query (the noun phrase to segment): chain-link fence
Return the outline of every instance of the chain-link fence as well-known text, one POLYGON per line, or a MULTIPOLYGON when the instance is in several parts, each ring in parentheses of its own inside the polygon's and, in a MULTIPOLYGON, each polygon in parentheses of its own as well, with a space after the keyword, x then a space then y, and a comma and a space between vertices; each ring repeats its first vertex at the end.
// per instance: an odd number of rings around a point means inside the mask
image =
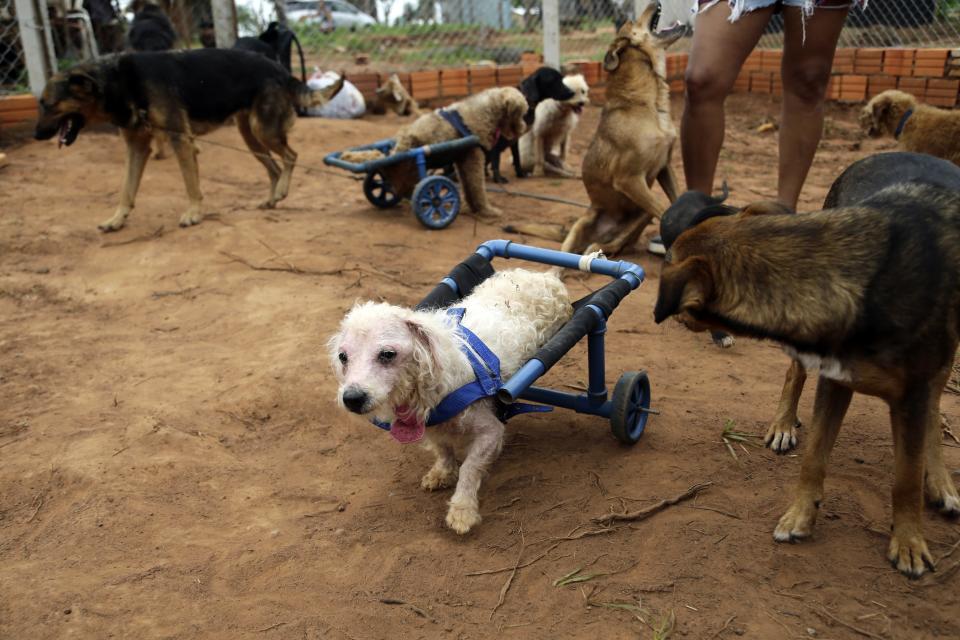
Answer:
POLYGON ((13 0, 0 0, 0 95, 10 93, 21 93, 27 91, 27 74, 26 67, 13 0))
MULTIPOLYGON (((513 65, 544 52, 543 2, 536 0, 304 0, 235 0, 234 12, 240 35, 257 35, 274 19, 289 24, 302 43, 308 66, 357 72, 409 71, 490 64, 513 65)), ((122 49, 130 19, 147 1, 157 4, 167 13, 179 34, 179 47, 213 46, 214 36, 212 0, 28 0, 47 10, 49 35, 56 64, 61 67, 91 56, 91 38, 99 54, 122 49), (88 18, 77 17, 80 8, 88 18)), ((867 10, 853 9, 840 41, 840 47, 953 47, 960 43, 960 0, 870 0, 867 10)), ((640 0, 557 0, 561 62, 600 59, 620 23, 634 16, 640 0)), ((25 56, 15 4, 25 0, 0 0, 0 94, 19 92, 27 88, 25 56)), ((688 18, 694 0, 663 0, 663 23, 688 18)), ((773 50, 781 45, 782 17, 774 16, 759 47, 773 50)), ((687 38, 674 45, 672 51, 682 51, 690 45, 687 38)))

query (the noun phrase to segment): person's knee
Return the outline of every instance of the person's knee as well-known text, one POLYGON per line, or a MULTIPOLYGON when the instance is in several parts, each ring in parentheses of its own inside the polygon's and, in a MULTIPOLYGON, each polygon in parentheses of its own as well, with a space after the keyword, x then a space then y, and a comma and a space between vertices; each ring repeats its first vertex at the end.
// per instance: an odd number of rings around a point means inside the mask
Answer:
POLYGON ((817 107, 823 102, 830 76, 831 68, 830 63, 814 62, 809 62, 789 69, 785 69, 783 73, 783 82, 784 92, 795 98, 800 102, 810 107, 817 107))
POLYGON ((703 67, 697 67, 689 66, 685 74, 685 88, 688 102, 695 104, 724 99, 732 87, 732 84, 728 82, 719 74, 715 70, 703 67))

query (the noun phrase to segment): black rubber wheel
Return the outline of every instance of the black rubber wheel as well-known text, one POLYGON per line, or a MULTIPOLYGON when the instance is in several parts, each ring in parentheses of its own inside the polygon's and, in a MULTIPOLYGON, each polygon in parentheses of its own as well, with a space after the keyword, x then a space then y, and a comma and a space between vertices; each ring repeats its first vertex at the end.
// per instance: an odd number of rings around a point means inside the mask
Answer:
POLYGON ((610 418, 611 428, 614 436, 621 442, 628 445, 633 445, 639 440, 643 433, 649 416, 650 392, 650 384, 646 371, 638 372, 625 372, 619 379, 615 387, 612 398, 612 412, 610 418))
POLYGON ((370 203, 379 208, 386 209, 394 207, 400 202, 400 198, 394 191, 392 187, 379 171, 375 171, 367 174, 363 182, 363 190, 365 195, 370 203))
POLYGON ((441 175, 433 175, 425 178, 416 186, 412 198, 413 211, 421 223, 429 229, 442 229, 450 225, 458 215, 461 205, 460 195, 455 184, 448 178, 441 175))

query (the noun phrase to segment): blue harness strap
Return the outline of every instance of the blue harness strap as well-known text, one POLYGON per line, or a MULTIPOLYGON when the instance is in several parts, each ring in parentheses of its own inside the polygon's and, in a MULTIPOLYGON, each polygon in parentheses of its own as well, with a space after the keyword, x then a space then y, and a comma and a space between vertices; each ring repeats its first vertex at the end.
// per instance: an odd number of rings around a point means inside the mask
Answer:
MULTIPOLYGON (((494 397, 502 384, 499 359, 478 336, 462 325, 465 308, 449 308, 446 314, 456 321, 456 328, 463 340, 461 350, 467 358, 474 373, 475 379, 447 395, 431 412, 425 426, 435 426, 456 417, 472 404, 482 399, 494 397)), ((522 403, 515 403, 504 405, 498 403, 498 417, 505 422, 514 416, 524 413, 553 411, 551 406, 522 403)), ((374 425, 385 430, 390 430, 391 424, 373 420, 374 425)))
POLYGON ((438 109, 437 114, 447 121, 458 133, 461 137, 468 137, 473 135, 471 131, 466 125, 458 111, 445 109, 438 109))
POLYGON ((895 139, 899 138, 908 120, 911 116, 913 112, 913 109, 908 109, 903 115, 898 124, 895 130, 894 135, 895 139))

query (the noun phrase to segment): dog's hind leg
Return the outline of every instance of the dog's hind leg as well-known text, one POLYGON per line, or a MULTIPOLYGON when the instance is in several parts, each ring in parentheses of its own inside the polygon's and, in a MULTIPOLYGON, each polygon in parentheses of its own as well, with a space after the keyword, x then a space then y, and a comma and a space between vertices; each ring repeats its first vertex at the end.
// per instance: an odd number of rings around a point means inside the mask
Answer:
POLYGON ((479 490, 482 478, 490 464, 498 457, 502 447, 504 426, 486 405, 471 407, 461 420, 463 424, 470 424, 473 436, 464 461, 459 470, 459 478, 455 492, 450 501, 446 521, 447 525, 457 533, 462 535, 481 522, 477 495, 479 490))
POLYGON ((852 396, 852 390, 824 377, 819 377, 814 405, 814 415, 806 448, 802 459, 800 477, 791 506, 780 519, 774 533, 775 541, 790 542, 811 536, 821 501, 828 457, 834 445, 852 396))
POLYGON ((250 126, 249 114, 237 114, 237 124, 239 132, 250 150, 256 159, 264 166, 267 171, 270 182, 270 187, 271 197, 276 188, 281 172, 278 165, 270 155, 269 150, 254 134, 250 126))
POLYGON ((287 144, 287 132, 292 125, 294 116, 292 111, 287 118, 280 122, 275 119, 268 120, 254 112, 251 116, 251 129, 256 138, 272 152, 280 156, 282 161, 282 167, 277 181, 272 185, 270 198, 261 204, 261 208, 271 209, 288 195, 292 173, 297 159, 297 154, 287 144))
POLYGON ((502 217, 502 212, 489 204, 484 187, 484 171, 485 153, 478 147, 466 151, 462 158, 455 163, 466 200, 475 217, 482 221, 490 222, 502 217))
POLYGON ((657 175, 657 180, 672 205, 677 200, 678 196, 677 182, 675 174, 672 167, 669 163, 669 158, 668 163, 657 175))
POLYGON ((913 578, 921 576, 927 567, 934 568, 934 563, 922 533, 922 512, 925 458, 930 454, 926 448, 926 438, 934 423, 939 425, 938 402, 943 379, 933 392, 923 382, 907 389, 902 398, 889 403, 894 444, 893 524, 892 532, 887 558, 901 572, 913 578))
MULTIPOLYGON (((942 451, 942 422, 938 410, 932 410, 930 414, 931 418, 927 427, 925 443, 925 492, 928 503, 939 510, 945 516, 955 518, 960 516, 960 495, 944 462, 942 451)), ((939 408, 941 393, 938 393, 932 402, 933 406, 939 408)))
POLYGON ((598 243, 590 249, 598 249, 608 256, 616 255, 635 244, 640 235, 652 220, 652 216, 645 212, 637 211, 635 216, 618 235, 614 237, 611 241, 603 243, 598 243))
POLYGON ((125 174, 121 195, 120 204, 112 217, 98 225, 99 230, 106 232, 120 230, 124 225, 126 219, 134 207, 135 200, 146 163, 150 155, 150 148, 151 136, 141 131, 122 129, 121 131, 127 147, 127 152, 125 174))
POLYGON ((177 159, 185 185, 189 201, 188 209, 181 217, 179 221, 180 226, 185 227, 197 224, 202 221, 202 194, 200 189, 198 165, 196 155, 196 147, 190 135, 175 134, 170 136, 170 141, 177 159))
POLYGON ((424 447, 436 455, 436 459, 432 467, 421 479, 421 488, 430 491, 452 487, 457 482, 458 471, 453 447, 446 442, 434 440, 428 437, 424 441, 424 447))
POLYGON ((807 376, 806 371, 802 364, 796 360, 792 360, 785 379, 776 415, 764 437, 765 444, 774 451, 780 453, 786 453, 797 445, 796 430, 801 426, 797 414, 798 405, 807 376))
POLYGON ((571 227, 562 243, 561 250, 567 252, 579 254, 583 253, 589 243, 589 239, 593 236, 595 227, 600 215, 602 215, 601 211, 591 206, 586 215, 576 220, 571 227))

